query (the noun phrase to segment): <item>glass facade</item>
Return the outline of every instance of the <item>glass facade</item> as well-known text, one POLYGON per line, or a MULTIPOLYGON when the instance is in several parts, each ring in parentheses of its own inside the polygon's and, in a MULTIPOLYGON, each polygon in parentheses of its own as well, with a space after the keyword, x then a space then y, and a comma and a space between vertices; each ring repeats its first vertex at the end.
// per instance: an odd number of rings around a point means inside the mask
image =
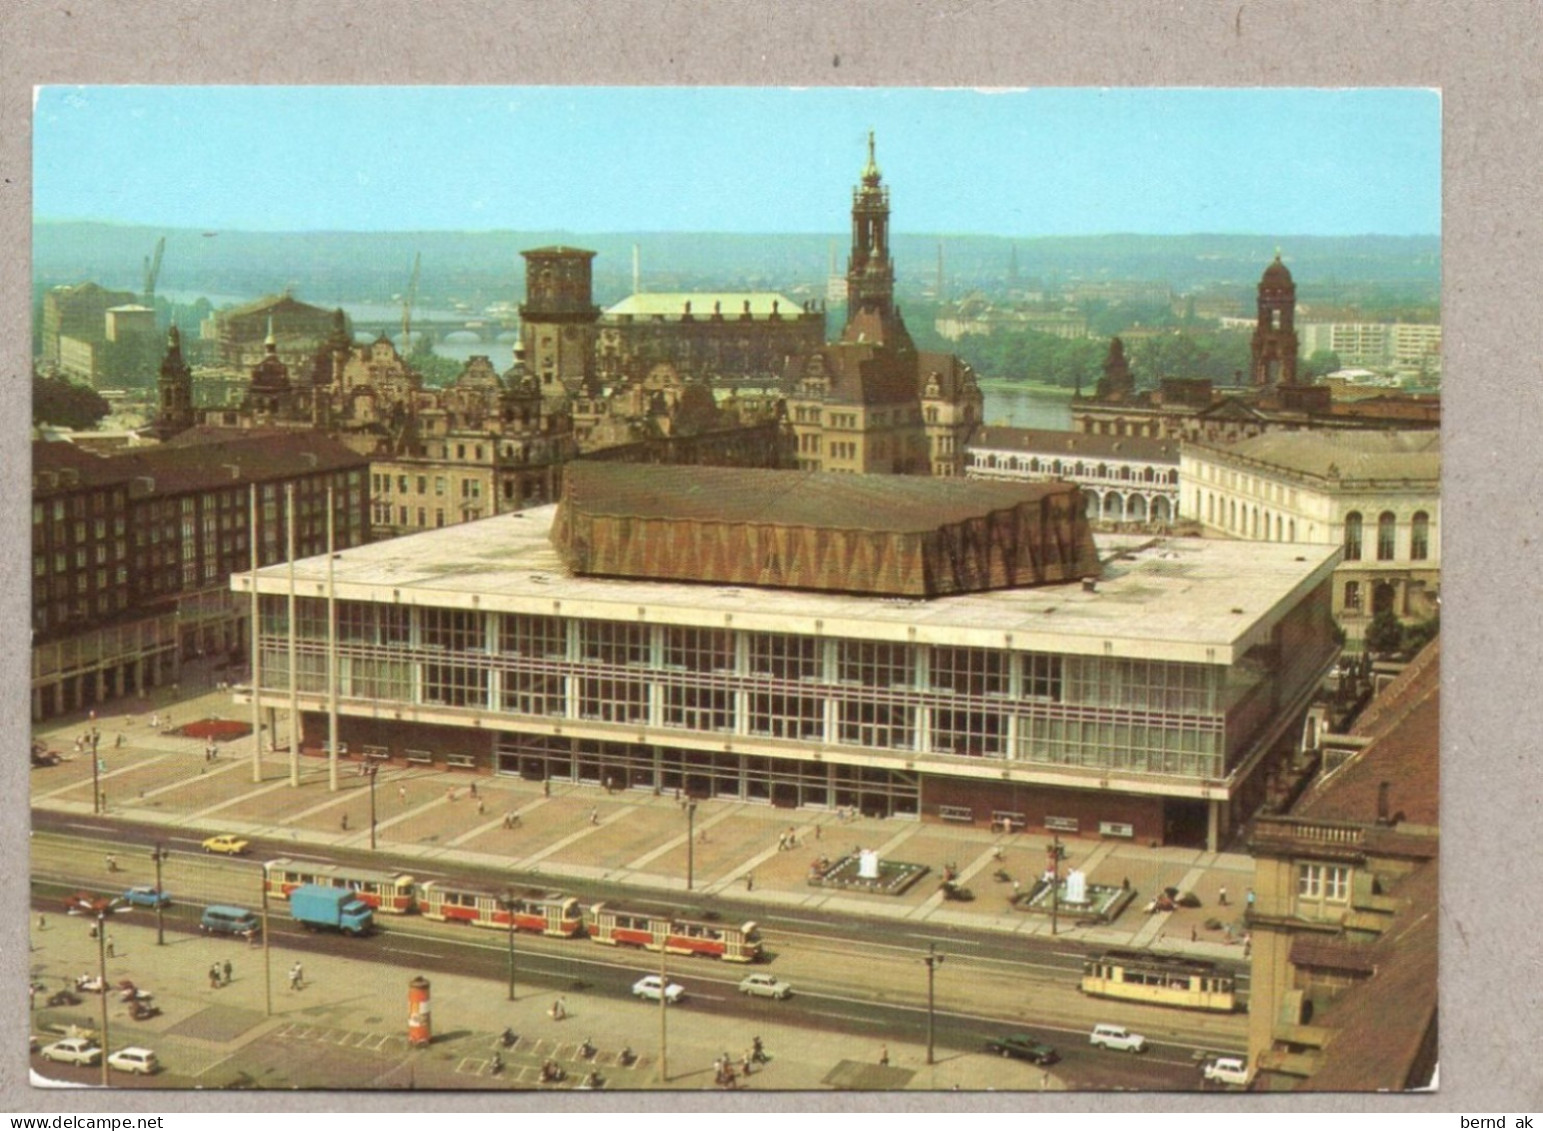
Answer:
MULTIPOLYGON (((496 712, 511 718, 567 719, 648 727, 664 743, 670 732, 723 735, 852 748, 904 762, 997 759, 1005 762, 1196 779, 1220 779, 1278 705, 1277 649, 1261 649, 1233 667, 1106 656, 1081 656, 479 611, 338 601, 339 697, 345 707, 410 705, 496 712)), ((296 599, 298 687, 303 694, 326 694, 327 607, 320 597, 296 599)), ((287 596, 264 595, 261 608, 263 689, 274 696, 288 693, 287 596)))

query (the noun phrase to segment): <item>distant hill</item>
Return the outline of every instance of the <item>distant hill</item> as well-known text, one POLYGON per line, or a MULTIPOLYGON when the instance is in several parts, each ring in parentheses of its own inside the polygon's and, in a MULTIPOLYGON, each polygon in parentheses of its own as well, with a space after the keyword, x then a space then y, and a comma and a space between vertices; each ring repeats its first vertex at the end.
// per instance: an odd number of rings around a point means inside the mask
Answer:
MULTIPOLYGON (((833 246, 839 272, 845 269, 848 234, 592 233, 526 231, 358 233, 340 232, 269 233, 185 230, 87 222, 38 220, 34 225, 33 283, 41 287, 92 279, 107 287, 140 290, 145 259, 163 235, 167 241, 158 290, 249 297, 291 288, 298 297, 316 303, 387 301, 406 288, 415 255, 422 254, 420 304, 519 302, 524 289, 522 250, 560 243, 596 250, 596 299, 604 306, 632 291, 632 248, 639 246, 645 290, 777 289, 796 297, 823 297, 833 246)), ((896 234, 893 243, 900 292, 918 295, 935 290, 939 242, 943 243, 947 293, 1002 288, 1015 250, 1019 283, 1152 279, 1180 291, 1251 288, 1279 245, 1301 289, 1371 287, 1439 303, 1440 243, 1438 237, 1245 235, 1108 235, 1019 239, 981 235, 896 234)))

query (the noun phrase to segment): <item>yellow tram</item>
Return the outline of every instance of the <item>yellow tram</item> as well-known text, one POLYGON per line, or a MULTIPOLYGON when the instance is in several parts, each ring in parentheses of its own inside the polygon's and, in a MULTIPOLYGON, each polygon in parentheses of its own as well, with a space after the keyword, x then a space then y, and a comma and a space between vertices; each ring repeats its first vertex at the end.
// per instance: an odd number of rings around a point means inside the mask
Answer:
POLYGON ((1110 950, 1088 957, 1079 988, 1087 995, 1216 1012, 1234 1012, 1237 1007, 1235 977, 1212 961, 1126 950, 1110 950))

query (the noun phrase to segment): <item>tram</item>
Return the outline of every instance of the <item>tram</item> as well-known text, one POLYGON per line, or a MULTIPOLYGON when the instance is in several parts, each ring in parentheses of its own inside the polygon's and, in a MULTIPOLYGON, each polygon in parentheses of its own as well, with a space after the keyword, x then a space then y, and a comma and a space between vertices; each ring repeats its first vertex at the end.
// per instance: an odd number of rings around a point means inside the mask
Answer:
POLYGON ((1079 988, 1088 995, 1161 1005, 1228 1013, 1235 1011, 1237 1006, 1234 976, 1210 961, 1126 950, 1111 950, 1088 957, 1079 988))
POLYGON ((583 932, 583 917, 576 899, 559 894, 515 896, 511 901, 508 896, 493 890, 469 886, 461 883, 435 880, 423 883, 418 890, 418 909, 425 918, 439 921, 464 922, 474 925, 508 930, 512 916, 515 930, 570 938, 583 932))
POLYGON ((756 923, 747 922, 739 926, 675 918, 670 916, 624 910, 599 903, 592 906, 590 937, 596 942, 614 946, 632 946, 692 956, 709 956, 732 962, 751 963, 761 959, 762 949, 756 923))
POLYGON ((413 877, 405 874, 354 868, 341 865, 299 861, 282 858, 265 864, 266 886, 269 896, 284 899, 297 887, 309 884, 340 888, 355 892, 361 901, 382 913, 405 914, 415 909, 415 887, 413 877))

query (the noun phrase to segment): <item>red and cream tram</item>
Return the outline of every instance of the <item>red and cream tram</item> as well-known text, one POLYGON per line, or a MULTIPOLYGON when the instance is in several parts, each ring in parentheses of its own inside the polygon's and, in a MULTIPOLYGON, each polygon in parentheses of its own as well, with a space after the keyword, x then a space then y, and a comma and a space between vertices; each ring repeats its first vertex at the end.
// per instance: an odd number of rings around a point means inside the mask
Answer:
MULTIPOLYGON (((464 923, 506 930, 510 925, 511 909, 505 896, 495 891, 467 886, 459 883, 436 880, 423 883, 419 888, 419 910, 426 919, 464 923)), ((583 920, 577 899, 559 894, 544 895, 523 895, 514 897, 512 904, 513 921, 516 930, 570 938, 582 932, 583 920)))
POLYGON ((761 958, 761 944, 755 922, 747 922, 740 926, 674 918, 669 916, 623 910, 600 903, 591 908, 592 923, 590 935, 594 941, 614 946, 623 945, 695 956, 712 956, 728 961, 749 963, 761 958))
POLYGON ((355 892, 360 900, 382 913, 403 914, 411 912, 415 906, 415 887, 413 877, 405 874, 354 868, 333 864, 299 861, 282 858, 265 864, 267 891, 270 896, 287 899, 291 891, 300 886, 310 884, 346 889, 355 892))

